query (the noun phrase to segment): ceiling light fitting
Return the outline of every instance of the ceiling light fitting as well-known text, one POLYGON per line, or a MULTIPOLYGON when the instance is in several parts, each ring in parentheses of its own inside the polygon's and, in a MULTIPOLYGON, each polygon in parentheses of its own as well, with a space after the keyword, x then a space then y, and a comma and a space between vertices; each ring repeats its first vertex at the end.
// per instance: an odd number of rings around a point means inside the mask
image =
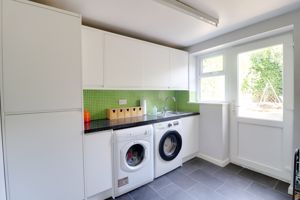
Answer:
POLYGON ((219 22, 219 19, 213 17, 186 4, 178 0, 154 0, 164 5, 186 14, 191 16, 202 21, 217 27, 219 22))

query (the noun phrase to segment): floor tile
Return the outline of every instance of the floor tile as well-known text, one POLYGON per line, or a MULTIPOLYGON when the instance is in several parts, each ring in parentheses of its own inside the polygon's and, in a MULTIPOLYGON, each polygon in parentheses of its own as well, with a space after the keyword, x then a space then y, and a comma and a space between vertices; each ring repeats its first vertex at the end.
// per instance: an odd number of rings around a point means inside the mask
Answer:
POLYGON ((153 188, 153 189, 157 191, 158 190, 159 190, 164 187, 172 183, 172 181, 166 176, 162 176, 160 177, 155 179, 153 182, 149 183, 149 186, 153 188))
POLYGON ((187 191, 191 196, 198 200, 228 200, 228 199, 215 192, 214 191, 203 184, 201 183, 197 183, 197 184, 192 187, 192 188, 187 191))
POLYGON ((172 183, 167 186, 159 190, 158 189, 158 194, 164 198, 166 198, 170 196, 174 193, 178 191, 182 191, 182 189, 177 185, 173 183, 172 183))
POLYGON ((200 168, 200 165, 196 163, 192 162, 187 162, 183 164, 184 165, 177 170, 186 175, 188 175, 193 172, 200 168))
POLYGON ((212 189, 216 189, 224 183, 225 182, 205 172, 200 169, 190 174, 189 176, 194 179, 203 184, 212 189))
POLYGON ((290 200, 291 198, 289 195, 285 194, 284 194, 273 189, 265 185, 263 185, 259 183, 254 183, 246 190, 253 194, 262 198, 265 200, 290 200))
POLYGON ((185 163, 195 164, 193 165, 199 166, 199 167, 205 163, 209 162, 207 161, 206 161, 200 158, 196 157, 192 159, 185 163))
POLYGON ((271 177, 258 173, 248 169, 244 169, 240 171, 239 174, 240 175, 247 178, 252 179, 254 181, 262 184, 269 187, 274 187, 276 185, 277 181, 277 180, 271 177))
POLYGON ((212 174, 216 173, 217 171, 222 169, 222 167, 218 166, 208 162, 205 163, 200 166, 200 168, 201 170, 207 173, 212 174))
POLYGON ((249 187, 250 184, 253 183, 253 180, 250 179, 239 175, 232 172, 233 171, 223 170, 224 169, 220 170, 214 174, 215 177, 223 181, 227 184, 231 184, 240 189, 244 189, 248 187, 249 187))
POLYGON ((237 165, 230 163, 221 170, 223 170, 229 173, 238 174, 243 168, 237 165))
POLYGON ((221 186, 221 187, 217 189, 217 192, 224 196, 228 199, 233 200, 264 200, 258 196, 238 187, 235 187, 237 186, 230 184, 226 183, 221 186))
POLYGON ((190 188, 197 183, 195 182, 197 181, 195 181, 191 178, 190 177, 183 174, 178 170, 174 170, 173 172, 169 173, 166 175, 170 180, 181 188, 185 190, 190 188))
POLYGON ((170 196, 164 199, 169 200, 196 200, 184 191, 178 191, 174 193, 170 196))
POLYGON ((290 184, 286 183, 282 181, 278 181, 275 187, 275 190, 279 191, 286 194, 288 193, 288 189, 290 184))
POLYGON ((171 172, 156 179, 152 182, 127 194, 121 196, 115 199, 124 200, 202 200, 289 200, 292 198, 287 193, 288 184, 278 180, 238 166, 233 164, 230 164, 223 168, 221 168, 201 159, 197 158, 185 163, 182 167, 171 172))
POLYGON ((123 195, 119 197, 115 198, 118 200, 135 200, 128 194, 124 194, 126 195, 123 195))
POLYGON ((147 185, 142 187, 141 187, 129 193, 130 196, 135 200, 158 200, 162 199, 154 190, 147 185))

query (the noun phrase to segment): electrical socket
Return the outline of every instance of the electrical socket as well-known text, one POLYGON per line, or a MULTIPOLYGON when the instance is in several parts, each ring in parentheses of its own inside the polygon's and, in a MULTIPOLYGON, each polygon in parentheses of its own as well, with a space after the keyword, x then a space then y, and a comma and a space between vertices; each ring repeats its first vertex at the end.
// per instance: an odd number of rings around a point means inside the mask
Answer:
POLYGON ((127 99, 119 99, 119 105, 126 105, 127 103, 127 99))

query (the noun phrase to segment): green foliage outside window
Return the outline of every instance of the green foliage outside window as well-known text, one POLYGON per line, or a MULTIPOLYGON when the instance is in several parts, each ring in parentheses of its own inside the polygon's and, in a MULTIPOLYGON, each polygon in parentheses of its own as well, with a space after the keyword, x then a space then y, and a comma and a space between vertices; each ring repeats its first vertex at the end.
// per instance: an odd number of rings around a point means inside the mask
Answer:
POLYGON ((282 46, 274 46, 252 54, 250 58, 251 64, 251 68, 250 66, 249 72, 245 78, 242 83, 242 92, 248 93, 252 95, 252 97, 255 102, 260 101, 266 87, 271 87, 275 91, 273 94, 269 95, 267 100, 271 101, 279 97, 282 97, 282 78, 283 62, 282 64, 283 57, 282 46))

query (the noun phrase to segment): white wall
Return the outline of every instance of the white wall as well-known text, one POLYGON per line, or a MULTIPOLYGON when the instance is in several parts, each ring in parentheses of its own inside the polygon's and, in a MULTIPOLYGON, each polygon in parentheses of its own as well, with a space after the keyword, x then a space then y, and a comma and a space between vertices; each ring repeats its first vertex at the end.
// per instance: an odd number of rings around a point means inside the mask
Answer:
POLYGON ((294 147, 300 147, 300 86, 300 27, 300 9, 292 12, 252 25, 245 28, 234 31, 204 42, 199 43, 188 48, 187 50, 191 53, 193 53, 204 50, 224 44, 239 40, 245 38, 262 33, 283 27, 290 25, 294 25, 294 32, 293 30, 294 41, 294 86, 295 84, 294 93, 294 147))

